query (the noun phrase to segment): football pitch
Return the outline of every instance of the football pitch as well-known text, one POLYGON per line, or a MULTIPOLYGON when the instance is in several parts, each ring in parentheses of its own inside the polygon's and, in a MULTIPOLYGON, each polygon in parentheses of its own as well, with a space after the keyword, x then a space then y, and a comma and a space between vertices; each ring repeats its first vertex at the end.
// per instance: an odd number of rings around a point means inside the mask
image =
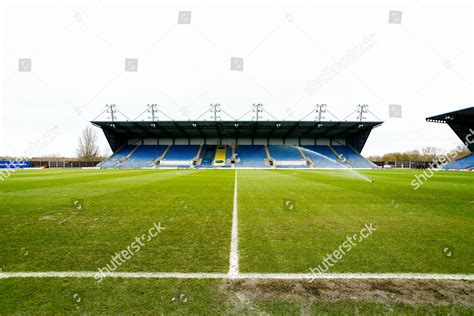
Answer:
MULTIPOLYGON (((349 299, 335 302, 303 301, 281 293, 293 293, 296 285, 321 294, 324 288, 314 271, 341 277, 408 276, 406 282, 417 282, 409 276, 435 275, 439 277, 465 275, 472 279, 474 272, 474 173, 439 171, 415 191, 410 182, 423 171, 407 170, 170 170, 49 170, 17 171, 0 184, 0 313, 33 312, 128 313, 132 312, 169 313, 301 313, 303 309, 312 313, 352 313, 355 309, 369 313, 387 313, 387 305, 374 302, 355 302, 349 299), (44 273, 62 273, 61 277, 40 277, 44 273), (293 277, 299 281, 291 285, 280 280, 293 277), (261 280, 254 284, 248 284, 248 279, 261 280), (108 273, 119 277, 106 277, 108 273)), ((389 306, 391 312, 447 312, 472 313, 472 307, 460 305, 416 306, 396 303, 389 306)), ((472 281, 463 281, 467 287, 472 300, 472 281)))

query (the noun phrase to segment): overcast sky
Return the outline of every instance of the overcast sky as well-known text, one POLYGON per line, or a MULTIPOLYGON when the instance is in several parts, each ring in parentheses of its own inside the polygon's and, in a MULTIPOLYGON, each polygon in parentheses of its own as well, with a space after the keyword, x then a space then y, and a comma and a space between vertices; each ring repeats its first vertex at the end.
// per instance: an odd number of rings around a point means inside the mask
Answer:
MULTIPOLYGON (((414 0, 401 2, 262 2, 150 3, 96 1, 45 3, 2 2, 1 29, 2 41, 0 155, 19 155, 36 156, 55 153, 67 156, 75 155, 77 140, 83 128, 102 111, 106 103, 115 103, 121 112, 133 119, 144 111, 147 103, 155 103, 172 118, 178 120, 195 119, 213 103, 220 103, 229 114, 237 118, 248 111, 252 103, 263 103, 266 110, 279 119, 294 120, 302 118, 319 103, 326 103, 330 112, 342 119, 355 110, 358 104, 368 104, 370 111, 386 123, 373 131, 362 154, 368 155, 438 146, 448 151, 461 143, 447 125, 424 122, 427 116, 473 106, 473 7, 470 1, 458 2, 431 2, 414 0), (125 71, 126 58, 137 59, 137 71, 125 71), (389 104, 401 105, 401 113, 395 112, 389 115, 389 104), (234 71, 231 67, 231 57, 243 58, 234 62, 234 71)), ((101 151, 109 147, 99 130, 101 151)), ((136 70, 132 60, 129 70, 136 70)), ((327 113, 326 119, 335 119, 327 113)), ((377 119, 369 114, 368 119, 377 119)))

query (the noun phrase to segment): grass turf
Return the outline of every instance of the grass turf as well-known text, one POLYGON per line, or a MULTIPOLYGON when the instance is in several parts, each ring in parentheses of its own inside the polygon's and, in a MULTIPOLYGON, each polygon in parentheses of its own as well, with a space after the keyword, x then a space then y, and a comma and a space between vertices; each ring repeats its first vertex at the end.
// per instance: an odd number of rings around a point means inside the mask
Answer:
POLYGON ((338 249, 348 236, 358 232, 367 224, 373 223, 377 230, 355 246, 327 272, 413 272, 446 273, 474 273, 474 236, 474 173, 439 172, 418 190, 413 190, 410 182, 419 171, 363 171, 362 173, 375 181, 371 183, 363 180, 349 171, 312 171, 276 170, 256 172, 242 169, 239 173, 239 241, 241 272, 309 272, 309 268, 320 265, 325 255, 338 249), (291 210, 283 205, 287 199, 294 206, 291 210))
POLYGON ((58 172, 17 172, 8 180, 0 184, 0 242, 3 250, 0 256, 3 271, 68 271, 95 270, 109 263, 111 255, 128 247, 137 237, 147 233, 154 223, 160 222, 165 229, 155 238, 149 242, 131 259, 116 271, 227 272, 229 239, 232 216, 233 178, 223 173, 215 173, 210 182, 206 174, 193 171, 75 171, 58 172), (78 211, 74 201, 80 201, 82 208, 78 211))
MULTIPOLYGON (((309 268, 320 264, 324 255, 337 249, 348 235, 358 232, 365 223, 374 223, 378 230, 345 255, 327 272, 414 272, 473 273, 474 195, 474 175, 470 173, 439 172, 415 192, 410 183, 417 171, 361 171, 376 182, 369 183, 347 171, 298 170, 238 170, 240 271, 245 272, 308 272, 309 268), (288 198, 294 206, 291 210, 284 204, 288 198)), ((4 271, 94 271, 108 263, 112 254, 126 248, 135 238, 148 231, 154 222, 161 222, 166 229, 116 271, 211 272, 226 272, 228 268, 235 170, 41 170, 37 171, 18 171, 0 184, 0 268, 4 271), (78 210, 76 200, 83 207, 78 210)), ((67 312, 72 311, 105 312, 146 311, 145 306, 150 306, 151 311, 200 313, 220 311, 226 299, 219 291, 219 280, 106 280, 100 286, 92 279, 13 279, 0 281, 2 295, 0 312, 29 311, 29 304, 39 304, 39 311, 67 312), (188 305, 169 301, 182 287, 195 299, 188 305), (91 298, 79 305, 70 297, 78 291, 91 298), (54 308, 59 299, 66 300, 54 308)), ((297 313, 302 307, 295 303, 267 300, 258 304, 263 311, 297 313)), ((373 313, 384 312, 385 307, 377 305, 355 305, 349 302, 344 307, 347 313, 359 307, 373 313)), ((393 310, 412 311, 411 307, 391 306, 393 310)), ((314 307, 322 311, 335 306, 322 304, 314 307)), ((427 312, 439 312, 428 307, 427 312)))
POLYGON ((234 295, 225 291, 223 281, 219 280, 176 280, 124 279, 108 279, 99 284, 92 279, 10 279, 0 281, 0 313, 5 314, 67 314, 88 315, 95 314, 120 315, 125 314, 206 315, 215 314, 250 315, 302 315, 428 315, 472 315, 472 311, 469 307, 455 304, 449 305, 415 304, 399 303, 359 302, 350 300, 326 302, 289 299, 273 299, 268 297, 248 298, 234 295))

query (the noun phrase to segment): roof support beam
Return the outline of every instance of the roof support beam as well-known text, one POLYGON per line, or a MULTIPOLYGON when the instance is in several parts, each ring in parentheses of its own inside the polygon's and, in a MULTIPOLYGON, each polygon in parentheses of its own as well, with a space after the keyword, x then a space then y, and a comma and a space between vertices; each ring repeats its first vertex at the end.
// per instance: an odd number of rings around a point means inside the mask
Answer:
POLYGON ((130 134, 135 137, 139 139, 143 138, 142 135, 137 134, 137 133, 128 127, 129 126, 121 125, 120 123, 116 122, 112 123, 114 124, 115 128, 109 129, 110 131, 114 131, 114 129, 117 131, 122 129, 122 130, 126 131, 126 133, 130 134))
POLYGON ((319 133, 318 137, 323 137, 327 135, 331 132, 337 128, 342 124, 339 122, 325 130, 320 134, 319 133))
POLYGON ((181 126, 178 125, 177 122, 173 121, 173 123, 174 127, 182 133, 185 137, 189 139, 190 137, 181 126))
MULTIPOLYGON (((339 132, 336 134, 332 136, 332 138, 336 138, 346 133, 350 130, 354 129, 356 127, 360 125, 358 124, 363 124, 363 122, 359 122, 347 127, 348 128, 343 129, 339 132)), ((361 130, 362 132, 362 129, 361 130)))
POLYGON ((194 122, 192 126, 198 131, 198 135, 199 134, 201 138, 205 139, 206 138, 201 129, 198 123, 194 122))
POLYGON ((145 134, 152 138, 158 138, 158 135, 154 134, 155 133, 150 132, 150 129, 145 129, 144 127, 140 126, 135 123, 134 122, 133 126, 141 131, 145 134))
POLYGON ((284 137, 284 141, 288 138, 295 129, 300 126, 300 122, 296 122, 287 132, 284 137))

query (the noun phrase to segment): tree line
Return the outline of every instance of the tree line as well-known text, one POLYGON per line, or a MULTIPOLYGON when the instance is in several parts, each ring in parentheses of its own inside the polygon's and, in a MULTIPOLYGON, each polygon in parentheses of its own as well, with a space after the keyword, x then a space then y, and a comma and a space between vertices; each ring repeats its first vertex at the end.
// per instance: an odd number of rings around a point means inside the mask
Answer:
POLYGON ((436 161, 442 156, 444 156, 448 153, 456 151, 457 153, 457 159, 467 155, 471 152, 465 146, 462 150, 456 149, 447 152, 447 151, 436 147, 432 147, 428 146, 423 148, 420 150, 414 150, 402 152, 397 152, 387 153, 383 155, 376 155, 367 157, 370 161, 379 162, 394 161, 399 162, 408 161, 427 162, 436 161))

